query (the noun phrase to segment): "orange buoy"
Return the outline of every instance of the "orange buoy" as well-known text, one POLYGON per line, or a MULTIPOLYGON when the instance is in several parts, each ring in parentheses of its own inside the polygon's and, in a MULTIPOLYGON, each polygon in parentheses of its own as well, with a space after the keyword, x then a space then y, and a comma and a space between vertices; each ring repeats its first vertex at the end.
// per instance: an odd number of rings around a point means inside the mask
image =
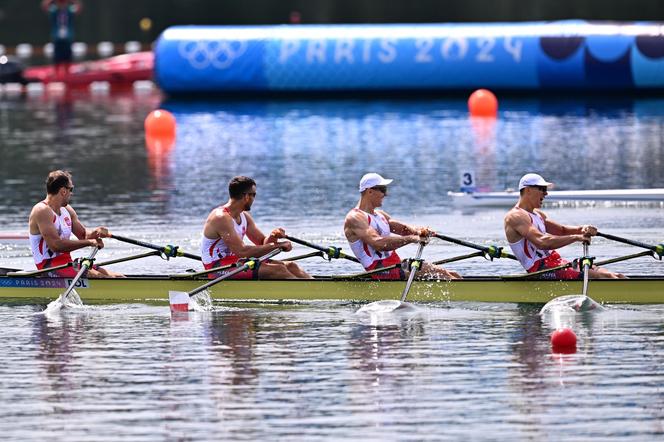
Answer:
POLYGON ((168 138, 175 137, 176 127, 176 121, 174 116, 166 110, 158 109, 149 113, 145 120, 144 124, 146 136, 158 138, 168 138))
POLYGON ((471 94, 468 100, 468 106, 471 116, 476 117, 496 117, 498 109, 498 101, 495 95, 490 91, 486 89, 478 89, 471 94))

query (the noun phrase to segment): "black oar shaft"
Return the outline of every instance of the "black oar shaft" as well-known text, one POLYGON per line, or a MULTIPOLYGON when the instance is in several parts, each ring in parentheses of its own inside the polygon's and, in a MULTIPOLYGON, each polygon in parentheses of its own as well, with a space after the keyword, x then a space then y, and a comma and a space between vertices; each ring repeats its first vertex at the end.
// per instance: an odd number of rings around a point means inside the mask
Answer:
MULTIPOLYGON (((119 241, 155 250, 165 254, 169 256, 170 246, 161 246, 138 240, 114 234, 110 237, 119 241)), ((177 256, 182 256, 197 261, 201 261, 201 257, 197 255, 192 254, 178 250, 177 252, 177 256)))
POLYGON ((359 260, 356 258, 339 251, 336 248, 326 247, 311 243, 310 242, 286 235, 284 238, 292 242, 312 248, 323 252, 331 256, 338 251, 338 257, 346 259, 354 262, 359 263, 359 260))
POLYGON ((479 257, 484 256, 484 252, 482 251, 472 253, 458 256, 439 260, 432 262, 433 265, 440 265, 449 263, 463 260, 475 257, 479 257))
POLYGON ((657 252, 657 246, 650 245, 642 242, 621 237, 615 236, 616 235, 606 234, 601 232, 597 232, 597 236, 599 236, 611 240, 618 242, 643 248, 657 252))
MULTIPOLYGON (((434 236, 442 240, 471 248, 485 252, 491 256, 492 248, 484 246, 456 238, 451 237, 438 233, 437 232, 434 236)), ((505 257, 510 259, 517 260, 515 256, 501 250, 500 257, 505 257)))

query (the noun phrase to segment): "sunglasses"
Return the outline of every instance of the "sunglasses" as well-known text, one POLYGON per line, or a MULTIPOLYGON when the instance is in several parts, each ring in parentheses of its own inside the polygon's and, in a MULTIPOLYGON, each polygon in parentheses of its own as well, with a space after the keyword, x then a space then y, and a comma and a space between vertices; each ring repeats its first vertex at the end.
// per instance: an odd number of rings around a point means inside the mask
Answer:
POLYGON ((528 186, 530 187, 538 190, 543 193, 546 193, 548 190, 547 186, 528 186))
POLYGON ((385 195, 387 194, 387 186, 375 186, 370 189, 372 189, 378 191, 385 195))
POLYGON ((73 192, 74 188, 74 186, 65 186, 65 187, 68 191, 73 192))

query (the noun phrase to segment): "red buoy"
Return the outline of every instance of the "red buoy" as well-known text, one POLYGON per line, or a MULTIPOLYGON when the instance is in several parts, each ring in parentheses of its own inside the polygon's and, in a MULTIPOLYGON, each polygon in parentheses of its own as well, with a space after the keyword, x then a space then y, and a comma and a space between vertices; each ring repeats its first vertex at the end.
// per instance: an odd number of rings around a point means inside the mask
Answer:
POLYGON ((552 347, 555 351, 562 350, 559 352, 564 352, 575 351, 576 348, 577 338, 575 334, 572 329, 568 328, 559 328, 552 333, 550 338, 552 347))
POLYGON ((486 89, 478 89, 471 94, 468 100, 468 105, 469 111, 472 117, 496 117, 498 109, 498 101, 495 95, 490 91, 486 89))

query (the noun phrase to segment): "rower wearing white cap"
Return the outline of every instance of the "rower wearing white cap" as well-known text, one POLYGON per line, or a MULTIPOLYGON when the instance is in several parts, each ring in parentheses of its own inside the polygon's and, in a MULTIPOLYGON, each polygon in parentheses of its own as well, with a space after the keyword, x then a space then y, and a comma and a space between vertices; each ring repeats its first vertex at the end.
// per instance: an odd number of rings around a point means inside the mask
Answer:
MULTIPOLYGON (((541 209, 542 203, 553 183, 548 182, 540 175, 533 173, 528 173, 521 178, 519 182, 520 197, 517 205, 508 212, 504 219, 504 227, 507 240, 514 254, 526 270, 530 273, 559 266, 567 263, 555 249, 577 242, 590 242, 592 236, 597 235, 597 228, 591 225, 571 226, 560 224, 547 217, 541 209)), ((542 278, 555 279, 580 279, 582 275, 578 268, 569 267, 555 272, 543 274, 542 278)), ((589 271, 589 278, 625 278, 622 274, 612 272, 594 265, 589 271)))
MULTIPOLYGON (((426 227, 418 227, 405 224, 390 217, 385 211, 375 209, 382 206, 383 200, 387 194, 387 187, 393 180, 384 178, 376 173, 367 173, 361 178, 359 186, 360 199, 356 207, 351 210, 346 216, 344 224, 344 232, 351 249, 366 270, 373 270, 401 263, 401 259, 395 250, 405 245, 426 240, 435 233, 426 227)), ((446 280, 461 278, 458 273, 424 262, 421 269, 422 274, 426 277, 446 280)), ((372 279, 406 279, 408 271, 398 267, 393 269, 373 274, 372 279)))

